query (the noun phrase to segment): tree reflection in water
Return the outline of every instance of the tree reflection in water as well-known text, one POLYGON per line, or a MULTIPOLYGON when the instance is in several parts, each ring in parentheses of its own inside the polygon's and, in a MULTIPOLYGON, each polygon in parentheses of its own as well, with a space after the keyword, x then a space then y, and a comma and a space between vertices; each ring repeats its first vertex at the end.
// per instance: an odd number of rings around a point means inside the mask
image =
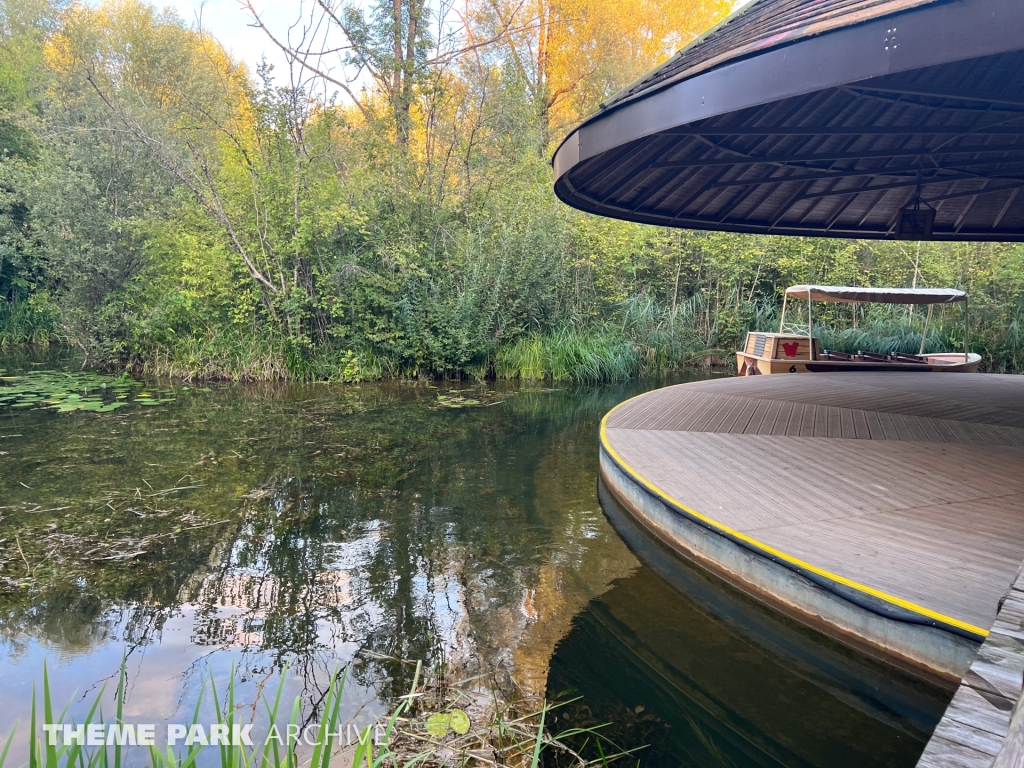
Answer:
POLYGON ((204 394, 180 392, 174 404, 95 415, 0 411, 0 558, 0 653, 0 733, 28 714, 33 681, 47 658, 57 700, 88 691, 115 672, 126 647, 132 678, 125 713, 138 722, 177 721, 191 714, 204 674, 224 682, 233 663, 238 672, 239 700, 250 704, 286 665, 293 676, 285 696, 302 695, 311 718, 336 664, 353 663, 342 720, 368 718, 407 691, 415 660, 455 662, 468 675, 485 672, 499 685, 537 696, 572 688, 587 695, 583 704, 561 716, 587 726, 611 719, 622 741, 652 744, 644 764, 758 764, 828 765, 867 759, 868 748, 885 764, 909 765, 949 693, 875 666, 808 633, 780 627, 772 611, 743 604, 694 573, 673 567, 620 523, 616 527, 645 562, 642 566, 603 514, 597 499, 597 425, 602 414, 641 385, 549 390, 501 386, 473 388, 474 407, 453 408, 459 393, 422 385, 225 387, 204 394))
POLYGON ((244 683, 239 695, 255 699, 259 684, 287 664, 308 705, 318 701, 335 664, 355 659, 350 716, 379 695, 387 702, 407 691, 413 668, 405 661, 442 659, 542 694, 551 651, 576 611, 637 563, 604 519, 596 501, 596 425, 602 413, 638 387, 571 388, 556 391, 500 386, 473 390, 479 407, 450 408, 427 385, 317 386, 224 387, 205 394, 183 393, 169 405, 96 416, 0 411, 5 452, 0 465, 0 550, 9 565, 23 554, 25 570, 11 575, 0 596, 0 635, 4 639, 0 730, 28 712, 31 679, 40 675, 43 657, 58 666, 56 697, 87 689, 113 673, 123 646, 131 652, 130 670, 139 681, 129 693, 129 705, 159 721, 189 710, 202 673, 210 668, 223 679, 234 662, 244 683), (98 560, 90 545, 118 541, 125 559, 98 560))

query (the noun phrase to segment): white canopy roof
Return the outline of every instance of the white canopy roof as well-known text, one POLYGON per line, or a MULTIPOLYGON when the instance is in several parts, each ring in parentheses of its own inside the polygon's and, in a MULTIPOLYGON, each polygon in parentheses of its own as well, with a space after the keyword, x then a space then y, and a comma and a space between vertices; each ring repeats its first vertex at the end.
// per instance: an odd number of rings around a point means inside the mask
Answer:
POLYGON ((816 301, 854 303, 862 302, 904 304, 935 304, 967 301, 967 294, 960 290, 948 288, 884 288, 805 285, 797 285, 787 288, 786 295, 798 299, 810 299, 816 301))

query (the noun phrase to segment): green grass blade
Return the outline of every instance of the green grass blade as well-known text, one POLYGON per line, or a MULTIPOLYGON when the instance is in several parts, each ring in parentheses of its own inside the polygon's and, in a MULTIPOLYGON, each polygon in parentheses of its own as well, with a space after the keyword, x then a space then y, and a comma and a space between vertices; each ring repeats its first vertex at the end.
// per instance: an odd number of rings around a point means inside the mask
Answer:
MULTIPOLYGON (((53 714, 47 665, 44 660, 43 671, 43 705, 44 723, 54 723, 53 714)), ((48 738, 45 744, 46 764, 47 768, 57 768, 57 750, 55 745, 51 745, 48 738)))
POLYGON ((36 712, 37 708, 36 701, 36 691, 35 684, 33 684, 32 700, 31 705, 29 744, 30 745, 29 754, 29 768, 38 768, 38 760, 36 748, 36 737, 37 721, 36 712))
MULTIPOLYGON (((117 691, 116 714, 116 723, 123 726, 124 722, 123 717, 123 708, 124 698, 126 694, 126 650, 123 652, 120 666, 117 691)), ((114 749, 114 768, 121 768, 122 758, 122 748, 120 744, 115 744, 114 749)))
POLYGON ((540 721, 536 737, 531 763, 531 768, 539 768, 541 751, 543 746, 543 740, 547 706, 545 706, 541 709, 540 716, 540 721))

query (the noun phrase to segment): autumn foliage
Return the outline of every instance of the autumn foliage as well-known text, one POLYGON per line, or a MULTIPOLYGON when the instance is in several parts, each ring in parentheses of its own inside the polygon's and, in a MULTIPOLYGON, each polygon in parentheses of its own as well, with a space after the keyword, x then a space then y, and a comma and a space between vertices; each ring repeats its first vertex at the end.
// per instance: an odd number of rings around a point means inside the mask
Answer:
MULTIPOLYGON (((253 6, 239 8, 289 64, 251 70, 230 56, 208 31, 139 0, 0 0, 0 345, 61 340, 75 345, 95 364, 195 377, 360 379, 386 376, 493 375, 614 379, 722 357, 747 328, 771 323, 782 283, 811 281, 961 285, 972 289, 976 343, 984 345, 993 367, 1016 367, 1024 341, 1015 320, 1024 300, 1020 249, 1001 246, 923 246, 750 237, 671 231, 585 216, 560 204, 551 193, 550 153, 565 134, 606 99, 722 19, 731 4, 722 0, 468 0, 462 5, 411 0, 376 0, 368 4, 304 0, 291 31, 265 25, 253 6)), ((913 316, 874 319, 913 327, 913 316)))

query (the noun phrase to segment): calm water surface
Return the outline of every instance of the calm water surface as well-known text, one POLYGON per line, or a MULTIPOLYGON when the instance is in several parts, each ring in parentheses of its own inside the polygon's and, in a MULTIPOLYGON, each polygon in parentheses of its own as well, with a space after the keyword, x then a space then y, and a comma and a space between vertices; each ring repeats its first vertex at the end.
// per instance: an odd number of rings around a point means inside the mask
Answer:
MULTIPOLYGON (((862 658, 762 609, 660 550, 598 493, 596 429, 601 415, 623 399, 666 381, 619 386, 535 388, 499 385, 221 386, 206 392, 177 388, 175 402, 94 414, 0 409, 0 734, 28 719, 33 686, 47 663, 55 698, 80 714, 127 653, 130 679, 124 719, 140 723, 188 720, 204 678, 239 674, 239 701, 251 702, 259 685, 289 666, 292 694, 316 702, 335 664, 354 661, 343 717, 366 723, 409 687, 413 661, 446 659, 511 682, 530 694, 582 698, 564 710, 558 725, 613 723, 610 733, 624 746, 648 745, 640 764, 653 766, 870 765, 912 766, 951 693, 862 658)), ((30 368, 31 360, 7 357, 0 369, 30 368)))

